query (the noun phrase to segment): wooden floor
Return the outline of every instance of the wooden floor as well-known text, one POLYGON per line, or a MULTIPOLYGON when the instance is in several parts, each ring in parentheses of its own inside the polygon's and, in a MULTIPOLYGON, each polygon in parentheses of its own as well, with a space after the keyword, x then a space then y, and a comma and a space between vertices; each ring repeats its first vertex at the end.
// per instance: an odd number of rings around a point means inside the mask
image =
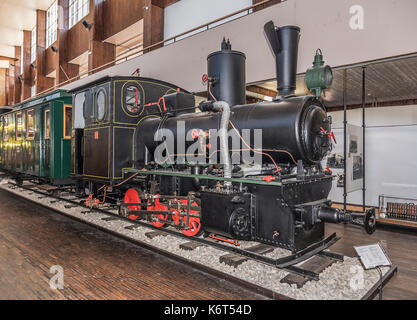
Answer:
MULTIPOLYGON (((229 282, 212 276, 121 240, 117 238, 27 202, 16 196, 0 190, 0 299, 259 299, 263 298, 229 282), (61 265, 64 270, 65 290, 50 290, 49 281, 52 275, 49 271, 53 265, 61 265)), ((417 233, 396 232, 380 229, 372 236, 367 236, 362 229, 349 226, 328 224, 326 234, 335 232, 343 238, 333 246, 331 250, 351 256, 356 255, 352 246, 373 243, 382 241, 386 247, 391 259, 399 268, 398 274, 389 282, 384 291, 384 299, 417 299, 417 233)))
POLYGON ((100 231, 23 200, 16 196, 0 190, 0 299, 178 299, 259 299, 263 298, 227 281, 222 280, 136 246, 100 231), (52 290, 48 283, 53 275, 49 271, 53 265, 61 265, 64 271, 64 290, 52 290))

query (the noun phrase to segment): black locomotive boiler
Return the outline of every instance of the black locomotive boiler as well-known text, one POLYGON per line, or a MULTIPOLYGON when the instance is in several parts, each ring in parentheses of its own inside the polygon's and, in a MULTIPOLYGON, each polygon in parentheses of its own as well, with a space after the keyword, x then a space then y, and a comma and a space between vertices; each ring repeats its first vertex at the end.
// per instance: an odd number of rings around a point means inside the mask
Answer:
MULTIPOLYGON (((375 230, 375 217, 373 209, 364 215, 346 212, 332 208, 328 198, 333 178, 330 172, 323 169, 320 163, 332 147, 331 121, 319 95, 295 96, 298 47, 300 29, 294 26, 276 27, 270 21, 265 27, 265 32, 276 59, 278 85, 278 96, 271 102, 245 104, 245 54, 232 50, 230 42, 223 41, 222 50, 208 56, 208 100, 198 106, 199 112, 195 111, 194 96, 181 89, 163 96, 153 104, 158 106, 152 114, 148 113, 138 117, 131 135, 124 141, 119 139, 119 151, 122 144, 133 145, 134 150, 131 159, 126 152, 123 159, 130 166, 116 166, 122 170, 123 181, 111 181, 93 190, 96 194, 106 194, 107 190, 119 189, 124 195, 119 214, 135 219, 147 219, 158 228, 173 225, 189 236, 196 236, 203 232, 211 237, 228 241, 251 240, 298 251, 323 240, 325 222, 345 222, 363 225, 369 234, 375 230), (261 161, 251 163, 245 161, 245 152, 255 158, 261 161), (237 137, 241 148, 235 148, 232 142, 237 137)), ((332 83, 328 67, 317 66, 328 73, 322 73, 323 82, 315 81, 315 89, 326 89, 332 83)), ((137 107, 144 111, 147 105, 138 103, 137 107)), ((90 172, 96 166, 92 162, 90 172)))

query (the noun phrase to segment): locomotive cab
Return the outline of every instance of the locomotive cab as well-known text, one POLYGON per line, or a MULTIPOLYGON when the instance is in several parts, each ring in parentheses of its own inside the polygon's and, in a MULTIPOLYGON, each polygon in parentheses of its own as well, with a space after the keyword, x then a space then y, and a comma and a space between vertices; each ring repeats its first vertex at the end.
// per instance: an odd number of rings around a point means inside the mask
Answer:
POLYGON ((80 181, 88 181, 92 189, 91 185, 117 184, 127 178, 125 170, 135 167, 134 161, 135 147, 134 143, 136 127, 146 118, 160 118, 162 109, 175 105, 175 99, 169 97, 166 104, 161 98, 178 92, 185 93, 185 91, 176 86, 159 80, 137 77, 106 77, 72 91, 74 104, 74 110, 72 140, 72 175, 80 181))

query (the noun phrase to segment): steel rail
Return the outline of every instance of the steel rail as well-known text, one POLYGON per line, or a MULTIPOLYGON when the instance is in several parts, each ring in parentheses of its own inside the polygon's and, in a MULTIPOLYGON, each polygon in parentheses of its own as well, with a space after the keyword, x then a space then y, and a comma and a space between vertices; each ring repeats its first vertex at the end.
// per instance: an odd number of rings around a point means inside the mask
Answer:
MULTIPOLYGON (((327 238, 317 243, 294 254, 278 259, 274 259, 267 257, 242 249, 205 239, 193 237, 189 237, 177 231, 165 228, 157 228, 148 223, 140 221, 135 221, 111 212, 98 208, 91 208, 81 203, 86 199, 78 201, 71 200, 46 192, 34 189, 30 187, 9 182, 10 185, 30 191, 40 195, 69 203, 82 208, 89 209, 89 212, 98 212, 113 217, 117 217, 118 220, 127 221, 155 231, 159 231, 170 235, 190 241, 195 241, 205 245, 246 257, 258 262, 299 275, 306 277, 312 280, 318 280, 319 276, 317 273, 295 266, 317 254, 323 254, 335 260, 343 260, 343 256, 336 254, 327 255, 324 251, 340 239, 334 233, 327 238)), ((58 211, 57 209, 52 208, 53 210, 58 211)), ((32 185, 36 188, 38 186, 32 185)))

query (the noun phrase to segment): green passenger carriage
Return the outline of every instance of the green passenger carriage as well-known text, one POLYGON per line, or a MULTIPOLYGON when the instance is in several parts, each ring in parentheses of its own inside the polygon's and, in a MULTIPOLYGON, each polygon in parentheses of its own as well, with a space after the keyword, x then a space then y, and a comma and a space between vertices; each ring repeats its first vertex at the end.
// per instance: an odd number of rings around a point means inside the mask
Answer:
POLYGON ((62 185, 70 183, 72 114, 72 97, 64 91, 58 90, 15 105, 11 111, 0 115, 0 169, 10 174, 18 181, 28 178, 36 178, 42 181, 46 181, 56 185, 62 185))

